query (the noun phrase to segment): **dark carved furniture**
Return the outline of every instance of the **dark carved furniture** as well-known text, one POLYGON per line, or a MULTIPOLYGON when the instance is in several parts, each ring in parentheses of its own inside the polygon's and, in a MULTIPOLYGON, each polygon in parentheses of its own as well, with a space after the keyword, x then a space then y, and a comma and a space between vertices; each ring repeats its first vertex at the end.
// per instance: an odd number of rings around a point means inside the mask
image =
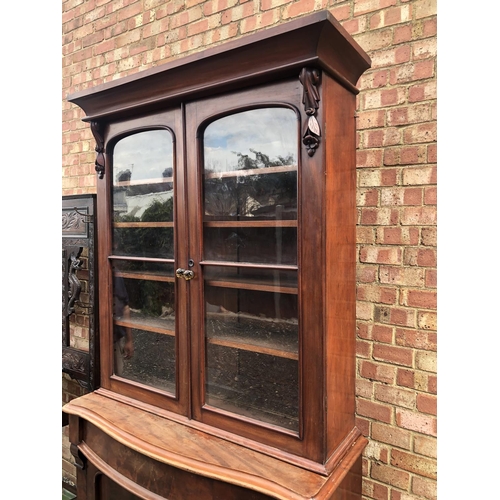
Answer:
POLYGON ((361 499, 361 453, 367 442, 355 425, 355 102, 357 78, 371 65, 368 57, 328 12, 321 12, 68 97, 85 111, 97 144, 99 267, 100 388, 67 404, 63 410, 70 415, 70 440, 78 471, 78 499, 110 499, 361 499))
POLYGON ((96 238, 95 231, 96 199, 95 195, 78 195, 62 197, 62 371, 67 373, 86 389, 93 390, 99 386, 99 364, 97 346, 96 292, 95 288, 96 272, 96 263, 95 254, 96 238), (74 325, 79 325, 86 333, 88 344, 88 348, 83 349, 72 342, 71 331, 74 325))

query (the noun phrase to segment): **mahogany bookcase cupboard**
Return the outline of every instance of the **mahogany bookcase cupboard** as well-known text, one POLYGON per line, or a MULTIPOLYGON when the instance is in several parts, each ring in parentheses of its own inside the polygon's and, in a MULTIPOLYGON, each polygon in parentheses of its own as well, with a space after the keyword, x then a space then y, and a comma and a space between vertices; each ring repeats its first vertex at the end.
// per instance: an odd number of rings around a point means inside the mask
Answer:
POLYGON ((355 499, 361 496, 361 454, 366 442, 355 425, 355 102, 357 78, 370 66, 370 59, 326 10, 112 82, 70 95, 68 99, 83 109, 96 141, 99 323, 100 333, 100 388, 67 404, 63 410, 69 414, 71 449, 78 467, 78 499, 320 499, 355 499))

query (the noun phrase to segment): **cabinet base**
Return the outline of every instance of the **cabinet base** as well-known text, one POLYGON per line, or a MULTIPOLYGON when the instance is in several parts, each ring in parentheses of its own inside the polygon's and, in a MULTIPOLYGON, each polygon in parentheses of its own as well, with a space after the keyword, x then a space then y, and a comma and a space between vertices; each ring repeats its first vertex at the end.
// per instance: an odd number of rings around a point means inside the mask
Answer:
POLYGON ((71 449, 78 467, 77 474, 78 500, 137 500, 258 500, 271 498, 285 500, 354 500, 361 499, 361 455, 367 440, 360 435, 330 473, 321 473, 293 464, 158 415, 152 414, 96 393, 92 393, 69 402, 63 409, 69 414, 71 449))

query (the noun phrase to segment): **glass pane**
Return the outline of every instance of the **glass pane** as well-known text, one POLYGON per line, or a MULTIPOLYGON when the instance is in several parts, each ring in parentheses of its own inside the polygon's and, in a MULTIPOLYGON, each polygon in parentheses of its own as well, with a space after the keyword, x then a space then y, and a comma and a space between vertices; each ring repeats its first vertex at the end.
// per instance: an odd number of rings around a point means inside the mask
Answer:
POLYGON ((244 350, 209 344, 207 348, 208 367, 207 382, 207 403, 224 410, 298 432, 298 361, 244 350))
MULTIPOLYGON (((115 226, 113 230, 114 254, 122 256, 133 257, 155 258, 174 259, 174 231, 173 227, 151 227, 143 228, 127 226, 123 227, 117 227, 115 226)), ((167 200, 166 205, 172 207, 172 202, 167 200)))
POLYGON ((271 167, 264 171, 265 166, 256 162, 254 167, 250 170, 240 170, 240 166, 235 166, 235 172, 205 172, 205 221, 216 220, 250 221, 261 220, 297 220, 297 174, 295 161, 290 157, 290 165, 284 165, 280 167, 271 167))
POLYGON ((175 359, 175 285, 172 265, 166 265, 161 272, 154 274, 131 268, 120 261, 115 267, 113 282, 114 309, 113 313, 114 325, 113 337, 115 356, 114 374, 125 378, 175 393, 175 376, 176 372, 175 359))
POLYGON ((135 329, 132 329, 132 335, 134 339, 135 351, 132 359, 124 361, 123 371, 121 376, 126 379, 164 390, 175 395, 175 341, 174 337, 169 337, 163 334, 135 329))
MULTIPOLYGON (((297 266, 297 195, 298 121, 295 112, 287 108, 266 108, 246 111, 221 118, 207 126, 204 136, 203 202, 204 206, 203 255, 208 260, 297 266)), ((204 266, 206 357, 206 404, 298 432, 299 399, 298 362, 299 325, 298 320, 297 271, 204 266)))
POLYGON ((125 137, 115 144, 113 155, 113 251, 115 255, 169 258, 173 258, 173 205, 174 186, 173 181, 173 138, 168 130, 150 130, 125 137))
POLYGON ((240 227, 236 226, 230 227, 204 227, 204 236, 205 259, 212 260, 255 263, 297 265, 297 227, 240 227))
POLYGON ((164 277, 174 280, 174 264, 166 264, 162 262, 135 260, 121 260, 115 259, 113 265, 115 271, 132 273, 136 274, 149 276, 151 275, 156 276, 158 280, 164 277))
POLYGON ((298 308, 296 271, 276 271, 236 268, 209 268, 205 274, 205 317, 207 377, 206 384, 206 402, 213 406, 293 430, 298 432, 298 400, 299 396, 298 373, 298 308))
POLYGON ((297 117, 291 109, 283 108, 265 108, 251 110, 224 117, 212 123, 206 128, 204 136, 204 191, 205 221, 214 220, 244 220, 250 218, 257 220, 297 220, 297 117))
POLYGON ((279 263, 295 264, 297 260, 297 119, 295 112, 287 108, 267 108, 251 110, 224 117, 210 124, 204 132, 204 258, 211 260, 227 260, 241 262, 279 263))

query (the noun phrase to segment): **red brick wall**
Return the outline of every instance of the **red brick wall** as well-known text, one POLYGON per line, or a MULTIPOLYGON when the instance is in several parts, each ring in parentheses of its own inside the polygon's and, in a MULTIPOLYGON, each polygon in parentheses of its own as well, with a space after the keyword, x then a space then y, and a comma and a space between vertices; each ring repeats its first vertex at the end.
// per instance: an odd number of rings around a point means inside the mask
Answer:
MULTIPOLYGON (((357 405, 358 425, 370 442, 364 454, 364 499, 384 500, 436 499, 436 159, 436 0, 170 0, 65 0, 63 4, 63 95, 130 74, 248 33, 323 9, 329 9, 372 58, 372 67, 359 81, 357 162, 358 177, 357 374, 357 405)), ((63 195, 96 192, 94 141, 78 107, 63 101, 63 195)))

